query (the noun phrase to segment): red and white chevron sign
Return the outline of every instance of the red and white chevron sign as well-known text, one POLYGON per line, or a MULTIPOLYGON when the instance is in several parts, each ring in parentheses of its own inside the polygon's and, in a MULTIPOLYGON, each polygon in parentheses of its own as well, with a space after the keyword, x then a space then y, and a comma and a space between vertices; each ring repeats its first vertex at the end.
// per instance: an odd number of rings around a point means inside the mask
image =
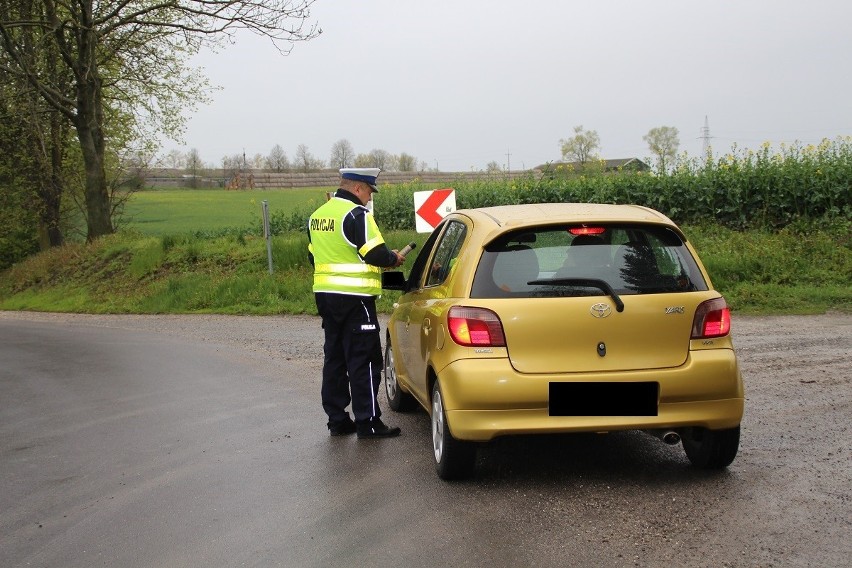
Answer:
POLYGON ((414 199, 415 218, 416 230, 419 233, 427 233, 432 231, 443 219, 447 215, 456 210, 456 203, 455 190, 450 188, 432 190, 413 193, 414 199))

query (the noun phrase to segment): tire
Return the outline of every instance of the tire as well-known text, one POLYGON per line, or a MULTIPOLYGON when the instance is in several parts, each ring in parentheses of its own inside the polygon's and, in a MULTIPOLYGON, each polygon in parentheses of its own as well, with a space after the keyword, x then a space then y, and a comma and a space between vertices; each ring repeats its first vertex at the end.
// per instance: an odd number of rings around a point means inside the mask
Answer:
POLYGON ((682 433, 682 443, 686 454, 693 466, 702 469, 723 469, 733 462, 738 452, 740 433, 740 426, 731 429, 713 430, 702 428, 686 428, 682 433))
POLYGON ((476 446, 472 443, 455 439, 450 432, 448 424, 439 382, 437 380, 432 388, 431 422, 433 449, 437 473, 441 479, 448 480, 463 479, 472 476, 475 468, 476 454, 476 446))
POLYGON ((385 391, 387 396, 389 407, 396 412, 407 412, 413 410, 417 405, 416 400, 408 393, 403 391, 398 382, 395 368, 393 352, 391 345, 390 338, 387 339, 384 360, 385 365, 384 369, 385 373, 385 391))

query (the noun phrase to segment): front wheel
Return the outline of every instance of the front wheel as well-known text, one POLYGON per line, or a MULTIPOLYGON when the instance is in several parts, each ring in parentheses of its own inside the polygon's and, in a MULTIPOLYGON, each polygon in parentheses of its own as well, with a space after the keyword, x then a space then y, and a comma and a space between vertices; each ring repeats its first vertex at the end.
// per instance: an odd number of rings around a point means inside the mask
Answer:
POLYGON ((473 443, 455 439, 449 431, 444 404, 439 382, 435 381, 432 391, 431 420, 433 447, 437 473, 443 480, 461 479, 469 477, 474 473, 476 454, 476 448, 473 443))
POLYGON ((703 469, 723 469, 733 462, 738 452, 740 433, 740 426, 731 429, 713 430, 705 428, 686 428, 682 433, 682 442, 687 457, 694 466, 703 469))
POLYGON ((399 412, 404 412, 412 410, 416 407, 416 400, 408 393, 401 390, 397 377, 393 352, 390 339, 388 338, 386 345, 384 361, 385 363, 385 389, 388 400, 389 407, 393 410, 399 412))

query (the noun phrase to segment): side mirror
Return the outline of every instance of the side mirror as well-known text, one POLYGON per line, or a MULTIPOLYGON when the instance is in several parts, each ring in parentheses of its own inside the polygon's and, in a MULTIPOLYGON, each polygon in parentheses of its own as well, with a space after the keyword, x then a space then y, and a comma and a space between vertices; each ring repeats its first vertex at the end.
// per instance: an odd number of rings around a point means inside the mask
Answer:
POLYGON ((384 271, 382 274, 382 288, 388 290, 393 290, 406 291, 406 280, 402 271, 384 271))

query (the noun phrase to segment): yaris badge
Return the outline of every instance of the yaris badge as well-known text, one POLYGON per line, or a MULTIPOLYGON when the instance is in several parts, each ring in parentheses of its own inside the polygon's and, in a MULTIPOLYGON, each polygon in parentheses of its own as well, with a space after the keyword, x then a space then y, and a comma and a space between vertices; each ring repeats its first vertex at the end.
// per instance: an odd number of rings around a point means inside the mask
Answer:
POLYGON ((604 318, 608 317, 611 313, 611 308, 608 304, 604 303, 598 303, 591 306, 590 311, 591 315, 597 318, 604 318))

